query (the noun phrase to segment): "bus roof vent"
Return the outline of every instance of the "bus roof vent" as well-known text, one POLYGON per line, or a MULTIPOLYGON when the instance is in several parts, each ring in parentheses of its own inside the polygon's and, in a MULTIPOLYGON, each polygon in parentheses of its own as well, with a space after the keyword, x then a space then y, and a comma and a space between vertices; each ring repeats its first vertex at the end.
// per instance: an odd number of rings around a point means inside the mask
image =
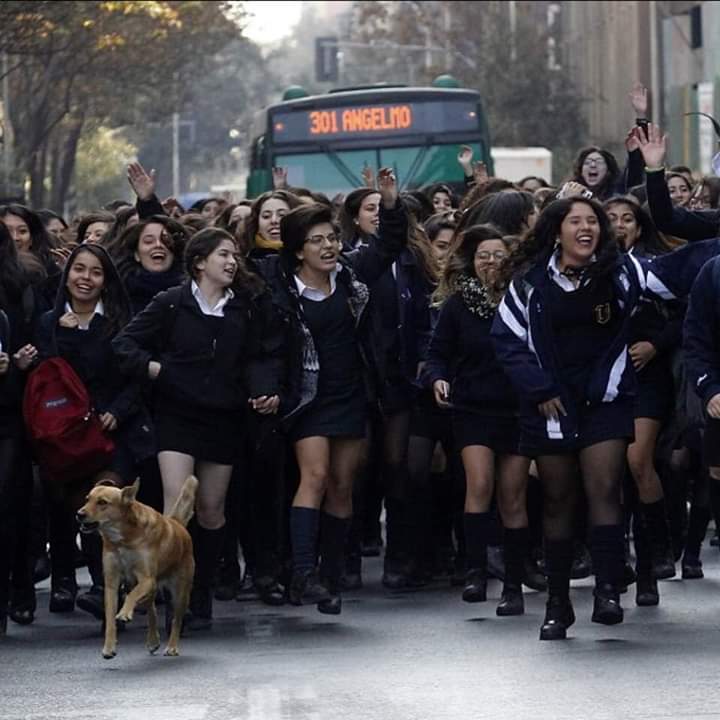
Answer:
POLYGON ((293 100, 303 98, 309 96, 308 92, 301 86, 297 85, 292 85, 287 88, 284 92, 282 98, 283 101, 293 100))
POLYGON ((364 90, 381 89, 392 88, 407 87, 407 84, 383 83, 376 83, 376 84, 357 86, 353 86, 329 89, 328 94, 359 90, 364 90))
POLYGON ((447 88, 460 88, 461 86, 456 78, 449 74, 443 74, 436 77, 432 82, 432 87, 447 88))

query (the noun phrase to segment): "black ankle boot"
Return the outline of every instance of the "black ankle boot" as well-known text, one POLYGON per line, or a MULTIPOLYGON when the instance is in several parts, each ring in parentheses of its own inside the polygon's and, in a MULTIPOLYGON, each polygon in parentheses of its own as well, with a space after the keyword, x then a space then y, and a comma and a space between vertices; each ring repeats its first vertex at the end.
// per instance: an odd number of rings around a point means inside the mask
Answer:
POLYGON ((607 584, 596 586, 594 593, 594 605, 591 621, 606 625, 615 625, 623 622, 624 615, 619 599, 619 595, 615 587, 607 584))
POLYGON ((345 547, 351 522, 351 518, 342 518, 323 512, 320 519, 320 575, 329 594, 329 598, 318 600, 317 609, 321 614, 338 615, 342 612, 342 600, 341 595, 343 571, 345 564, 345 547))
POLYGON ((327 589, 321 584, 315 570, 313 569, 293 573, 289 589, 289 600, 292 605, 299 606, 306 604, 319 603, 330 599, 330 594, 327 589))
POLYGON ((647 529, 652 559, 652 569, 654 577, 659 580, 673 578, 676 574, 674 555, 670 540, 670 531, 666 514, 664 499, 651 503, 640 503, 640 510, 644 517, 647 529))
POLYGON ((225 525, 215 529, 210 529, 203 527, 198 524, 192 530, 195 571, 189 606, 189 613, 186 617, 184 627, 189 630, 200 630, 209 628, 212 624, 213 589, 212 583, 224 543, 225 525))
POLYGON ((13 589, 8 614, 11 620, 17 624, 22 625, 29 625, 35 620, 36 600, 36 594, 33 586, 29 587, 31 588, 21 591, 13 589))
POLYGON ((469 603, 485 602, 487 598, 487 575, 485 570, 481 569, 472 569, 466 572, 465 586, 462 595, 462 600, 469 603))
POLYGON ((503 590, 500 602, 496 609, 496 615, 500 617, 522 615, 524 614, 524 601, 521 586, 517 585, 510 585, 506 583, 503 590))
POLYGON ((571 603, 568 596, 550 595, 547 601, 545 618, 540 631, 540 640, 559 640, 566 639, 567 635, 567 629, 575 623, 575 614, 571 603))
POLYGON ((76 594, 77 594, 77 586, 74 578, 68 577, 62 577, 52 582, 49 606, 49 612, 54 613, 65 613, 74 611, 76 594))
POLYGON ((640 607, 657 606, 659 603, 659 597, 658 584, 654 577, 647 575, 642 575, 638 574, 636 586, 636 605, 640 607))

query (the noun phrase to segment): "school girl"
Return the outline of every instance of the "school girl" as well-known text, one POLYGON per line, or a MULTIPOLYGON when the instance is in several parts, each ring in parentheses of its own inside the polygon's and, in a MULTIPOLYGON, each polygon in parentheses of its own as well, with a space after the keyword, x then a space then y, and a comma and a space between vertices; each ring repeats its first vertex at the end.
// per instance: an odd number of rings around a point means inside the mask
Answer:
POLYGON ((536 459, 544 494, 545 559, 549 593, 540 639, 562 639, 575 619, 569 596, 573 519, 577 493, 577 467, 581 472, 589 509, 591 551, 596 578, 593 621, 605 624, 623 622, 619 591, 624 563, 624 536, 620 491, 628 442, 633 439, 635 378, 627 347, 630 318, 642 296, 653 295, 668 299, 688 292, 695 273, 707 259, 720 252, 720 240, 697 243, 649 261, 629 255, 620 255, 606 213, 595 201, 575 198, 555 201, 543 211, 536 226, 505 262, 498 278, 509 285, 496 316, 492 332, 498 357, 521 397, 521 452, 536 459))
POLYGON ((223 540, 225 498, 236 456, 245 428, 247 407, 268 414, 278 411, 278 385, 283 360, 279 334, 274 334, 268 299, 256 277, 246 272, 232 236, 220 228, 207 228, 190 239, 185 252, 185 268, 188 278, 183 285, 159 294, 113 342, 122 370, 134 377, 153 382, 155 390, 154 416, 157 448, 166 510, 173 505, 187 476, 194 473, 200 481, 196 510, 197 526, 194 541, 196 572, 190 607, 189 626, 198 629, 212 624, 212 579, 223 540))

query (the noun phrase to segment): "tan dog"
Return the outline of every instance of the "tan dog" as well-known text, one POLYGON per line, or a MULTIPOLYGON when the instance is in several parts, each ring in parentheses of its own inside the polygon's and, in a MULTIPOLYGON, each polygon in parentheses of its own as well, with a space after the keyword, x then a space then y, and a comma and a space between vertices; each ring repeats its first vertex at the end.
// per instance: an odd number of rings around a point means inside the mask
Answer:
POLYGON ((173 615, 172 626, 165 655, 177 656, 179 638, 184 614, 187 608, 194 574, 194 563, 191 537, 185 527, 192 517, 198 481, 193 475, 185 481, 181 492, 168 517, 135 500, 139 487, 139 480, 132 486, 121 489, 102 482, 95 486, 87 496, 85 505, 78 511, 77 518, 82 532, 99 532, 103 541, 104 601, 105 609, 105 642, 101 655, 108 660, 116 655, 117 636, 116 621, 130 622, 137 604, 146 604, 148 612, 148 630, 145 645, 152 654, 160 647, 155 598, 157 588, 167 588, 172 598, 173 615), (117 612, 119 586, 123 580, 134 587, 128 594, 121 609, 117 612))

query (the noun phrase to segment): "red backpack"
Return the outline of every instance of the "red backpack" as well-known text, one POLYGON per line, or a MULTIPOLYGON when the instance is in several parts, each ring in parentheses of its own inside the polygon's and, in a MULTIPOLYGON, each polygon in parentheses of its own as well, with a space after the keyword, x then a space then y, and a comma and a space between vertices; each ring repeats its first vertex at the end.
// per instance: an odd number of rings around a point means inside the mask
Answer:
POLYGON ((55 357, 43 361, 31 374, 26 385, 23 403, 23 412, 25 423, 40 465, 46 470, 53 480, 70 481, 90 476, 106 467, 114 451, 114 442, 104 434, 99 418, 92 410, 89 394, 83 383, 69 364, 61 358, 55 357))

